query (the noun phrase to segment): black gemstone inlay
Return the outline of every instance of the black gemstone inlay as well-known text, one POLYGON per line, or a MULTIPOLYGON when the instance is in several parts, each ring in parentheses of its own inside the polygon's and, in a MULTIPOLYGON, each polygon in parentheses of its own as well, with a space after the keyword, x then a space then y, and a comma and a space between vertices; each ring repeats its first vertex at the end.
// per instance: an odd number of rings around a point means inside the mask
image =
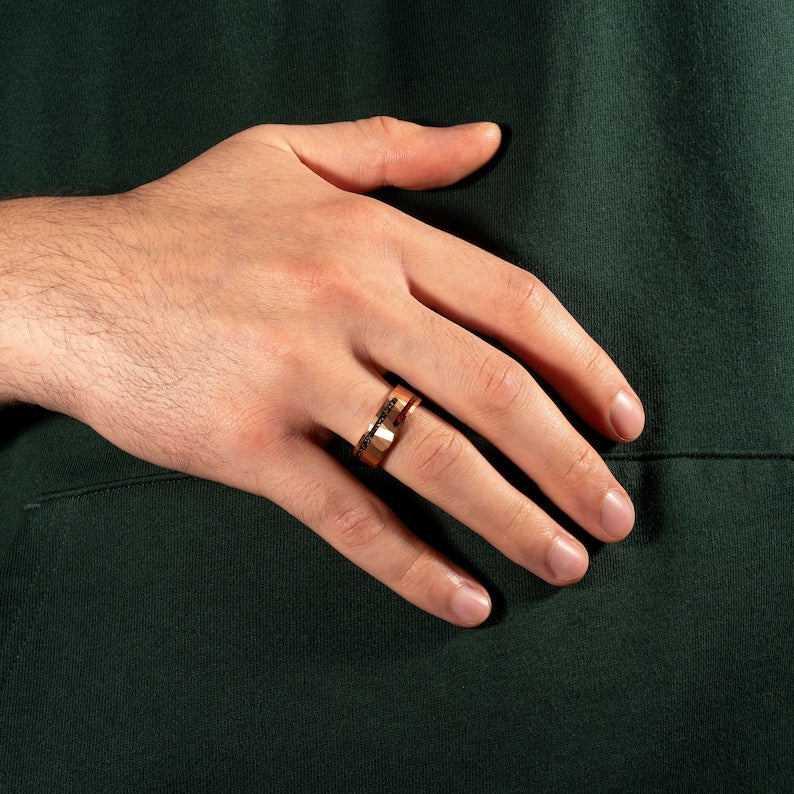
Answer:
POLYGON ((398 403, 398 398, 393 398, 385 404, 372 427, 362 440, 356 453, 356 457, 360 458, 367 448, 378 430, 394 407, 398 403))

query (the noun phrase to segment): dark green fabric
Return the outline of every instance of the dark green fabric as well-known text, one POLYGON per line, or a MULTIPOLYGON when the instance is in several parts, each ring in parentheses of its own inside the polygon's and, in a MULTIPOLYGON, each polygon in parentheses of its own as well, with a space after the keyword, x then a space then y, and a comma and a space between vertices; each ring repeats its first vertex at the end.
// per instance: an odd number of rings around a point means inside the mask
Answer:
MULTIPOLYGON (((424 194, 382 193, 382 198, 539 274, 615 359, 645 401, 649 425, 639 442, 619 448, 594 439, 635 500, 638 526, 627 541, 607 548, 588 542, 594 556, 588 576, 577 586, 556 591, 512 564, 471 533, 381 474, 349 465, 418 531, 488 582, 496 604, 494 618, 481 630, 460 630, 422 614, 364 575, 277 507, 243 493, 161 470, 125 455, 68 418, 25 407, 0 412, 0 785, 4 790, 627 791, 786 791, 794 787, 791 661, 794 476, 794 9, 788 0, 658 2, 631 0, 522 2, 294 3, 279 2, 79 3, 30 1, 0 5, 0 196, 124 190, 163 174, 235 131, 260 122, 310 123, 387 113, 435 125, 489 118, 505 125, 507 142, 495 165, 461 187, 424 194)), ((533 487, 478 440, 507 475, 530 493, 533 487)))

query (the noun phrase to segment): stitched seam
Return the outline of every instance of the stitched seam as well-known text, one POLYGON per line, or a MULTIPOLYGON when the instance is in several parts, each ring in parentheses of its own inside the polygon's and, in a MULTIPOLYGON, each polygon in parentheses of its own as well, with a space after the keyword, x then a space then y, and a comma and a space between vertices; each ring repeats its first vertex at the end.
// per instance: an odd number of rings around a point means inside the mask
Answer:
MULTIPOLYGON (((678 451, 666 451, 628 452, 614 451, 601 453, 604 460, 646 462, 682 459, 701 460, 729 460, 794 461, 794 452, 714 451, 680 450, 678 451)), ((95 484, 48 493, 36 501, 28 503, 23 508, 24 512, 33 510, 51 502, 77 498, 84 496, 134 488, 142 485, 193 480, 198 482, 205 481, 192 475, 175 472, 164 472, 160 474, 152 474, 105 483, 95 484)))
MULTIPOLYGON (((8 629, 4 634, 3 641, 0 652, 11 645, 15 632, 21 631, 20 626, 23 616, 27 614, 33 599, 38 601, 29 617, 24 635, 18 638, 15 655, 0 670, 0 695, 2 695, 8 682, 22 657, 52 588, 52 582, 48 582, 41 590, 37 590, 41 573, 45 566, 54 556, 56 561, 64 542, 64 532, 60 528, 40 554, 35 568, 31 576, 23 599, 8 629)), ((38 501, 27 504, 22 510, 32 512, 51 503, 78 499, 89 495, 134 489, 143 485, 193 479, 188 475, 170 472, 160 474, 150 475, 94 486, 89 486, 50 494, 38 501)))
POLYGON ((23 511, 34 510, 44 505, 54 502, 76 499, 81 497, 136 488, 148 484, 155 484, 186 480, 197 480, 194 476, 172 472, 167 472, 162 474, 146 475, 135 478, 91 485, 49 493, 34 502, 30 502, 23 507, 23 511))
POLYGON ((656 452, 650 451, 648 452, 610 452, 602 454, 605 460, 646 462, 682 459, 697 460, 728 461, 733 460, 740 461, 744 460, 775 461, 794 461, 794 453, 776 452, 745 452, 723 451, 684 451, 656 452))
MULTIPOLYGON (((726 451, 712 451, 682 450, 665 452, 625 452, 615 451, 602 453, 602 457, 605 461, 628 462, 649 462, 670 460, 737 461, 747 460, 770 461, 794 461, 794 453, 778 452, 726 451)), ((143 475, 135 478, 86 486, 49 493, 39 499, 24 506, 22 511, 31 511, 50 503, 58 501, 74 499, 92 495, 137 488, 143 485, 192 480, 203 481, 195 476, 173 472, 165 472, 160 474, 143 475)))

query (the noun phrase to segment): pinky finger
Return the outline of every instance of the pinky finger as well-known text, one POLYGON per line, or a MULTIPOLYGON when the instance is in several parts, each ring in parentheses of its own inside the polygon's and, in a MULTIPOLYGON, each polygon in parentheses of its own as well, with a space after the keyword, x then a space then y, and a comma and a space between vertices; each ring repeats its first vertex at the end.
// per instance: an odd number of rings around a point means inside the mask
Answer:
POLYGON ((468 574, 410 532, 386 505, 367 489, 326 452, 306 438, 293 445, 292 452, 280 471, 279 486, 266 495, 312 529, 352 562, 379 580, 405 599, 429 613, 460 626, 470 627, 482 623, 490 614, 491 602, 486 590, 468 574))

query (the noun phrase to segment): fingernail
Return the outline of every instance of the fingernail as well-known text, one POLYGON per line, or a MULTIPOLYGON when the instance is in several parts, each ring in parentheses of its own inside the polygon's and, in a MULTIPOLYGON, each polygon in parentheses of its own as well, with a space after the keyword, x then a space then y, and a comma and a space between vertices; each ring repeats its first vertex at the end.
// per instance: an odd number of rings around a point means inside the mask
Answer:
POLYGON ((488 596, 482 591, 467 585, 459 587, 452 599, 451 607, 454 614, 462 624, 471 626, 481 624, 490 614, 491 606, 488 596))
POLYGON ((606 535, 616 539, 620 539, 626 536, 632 529, 635 519, 635 512, 632 504, 626 496, 616 489, 612 489, 607 494, 603 502, 600 515, 601 526, 606 535))
POLYGON ((572 581, 577 580, 583 576, 588 566, 588 557, 583 548, 573 540, 562 535, 554 543, 548 559, 548 565, 557 578, 566 581, 572 581))
POLYGON ((609 420, 614 431, 619 438, 628 441, 633 440, 639 436, 643 429, 645 421, 644 411, 638 399, 623 391, 618 394, 612 405, 609 415, 609 420))

